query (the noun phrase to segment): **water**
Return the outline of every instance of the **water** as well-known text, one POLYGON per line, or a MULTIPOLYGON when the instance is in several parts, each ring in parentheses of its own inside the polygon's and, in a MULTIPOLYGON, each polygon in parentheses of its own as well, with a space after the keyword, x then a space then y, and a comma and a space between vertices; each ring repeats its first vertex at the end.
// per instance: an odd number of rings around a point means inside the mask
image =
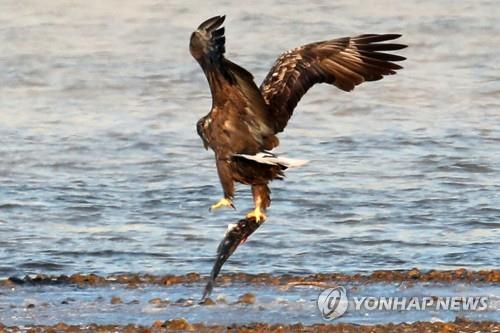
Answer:
MULTIPOLYGON (((69 324, 81 325, 91 323, 104 324, 113 323, 122 325, 132 323, 148 326, 159 319, 182 317, 192 322, 202 322, 208 325, 218 324, 229 325, 233 323, 248 324, 257 322, 276 323, 301 323, 305 325, 324 322, 317 308, 316 302, 320 289, 313 287, 297 287, 285 290, 281 287, 255 286, 235 284, 221 288, 216 305, 200 305, 190 297, 194 294, 198 294, 203 285, 194 284, 189 286, 141 286, 136 289, 128 289, 124 287, 100 288, 46 286, 42 287, 17 287, 10 290, 0 290, 0 318, 5 325, 29 325, 35 323, 53 325, 62 321, 69 324), (239 302, 242 289, 253 294, 255 298, 255 304, 247 304, 239 302), (119 301, 111 301, 113 297, 120 297, 119 301)), ((478 284, 472 285, 459 283, 452 285, 430 284, 416 284, 409 287, 397 284, 373 284, 357 286, 347 285, 349 306, 346 313, 334 322, 353 322, 361 324, 373 324, 393 322, 405 322, 428 321, 435 322, 452 321, 458 317, 476 321, 485 320, 498 320, 500 297, 500 290, 498 286, 478 284), (481 296, 488 297, 486 308, 479 311, 435 310, 436 305, 428 307, 425 311, 410 310, 398 311, 356 309, 355 298, 370 297, 420 297, 451 297, 481 296)))
POLYGON ((387 0, 368 5, 346 0, 270 4, 260 1, 247 5, 219 0, 209 4, 192 1, 58 1, 44 2, 3 0, 0 7, 0 277, 38 273, 52 274, 137 272, 159 274, 181 274, 193 271, 208 275, 219 242, 227 225, 240 218, 253 206, 248 188, 240 185, 235 203, 239 211, 207 212, 207 208, 221 196, 212 154, 204 150, 195 130, 195 121, 209 111, 211 100, 205 77, 188 52, 189 33, 203 20, 215 14, 226 13, 227 57, 253 72, 259 84, 278 55, 284 50, 308 42, 362 33, 403 33, 405 68, 395 76, 360 86, 351 94, 326 86, 315 86, 301 102, 281 140, 280 153, 312 161, 305 167, 288 172, 285 181, 272 183, 272 203, 268 220, 222 269, 229 272, 292 274, 339 272, 348 273, 417 267, 424 270, 463 267, 474 270, 500 267, 500 219, 500 65, 498 61, 500 26, 498 2, 419 1, 410 4, 387 0))

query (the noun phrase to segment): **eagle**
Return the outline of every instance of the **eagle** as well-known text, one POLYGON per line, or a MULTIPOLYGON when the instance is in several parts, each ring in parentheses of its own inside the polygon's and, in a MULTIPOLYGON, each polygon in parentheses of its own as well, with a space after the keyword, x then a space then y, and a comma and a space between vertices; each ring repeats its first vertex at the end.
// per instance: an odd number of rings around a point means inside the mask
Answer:
POLYGON ((403 67, 395 63, 407 58, 386 52, 403 49, 406 45, 390 42, 402 36, 398 34, 364 34, 353 37, 346 37, 307 44, 285 52, 276 61, 260 86, 257 86, 251 73, 225 57, 225 29, 223 25, 226 16, 215 16, 203 22, 192 34, 190 40, 190 53, 201 67, 208 81, 212 97, 211 111, 197 122, 197 131, 206 149, 210 148, 214 151, 217 171, 223 191, 223 198, 208 209, 213 210, 223 207, 234 207, 233 202, 236 182, 251 186, 255 208, 245 216, 261 224, 266 218, 266 211, 271 202, 269 184, 272 180, 284 178, 284 169, 301 163, 272 154, 271 150, 279 145, 278 134, 284 130, 295 108, 302 97, 316 83, 327 83, 347 92, 363 82, 380 80, 386 75, 394 74, 403 67))

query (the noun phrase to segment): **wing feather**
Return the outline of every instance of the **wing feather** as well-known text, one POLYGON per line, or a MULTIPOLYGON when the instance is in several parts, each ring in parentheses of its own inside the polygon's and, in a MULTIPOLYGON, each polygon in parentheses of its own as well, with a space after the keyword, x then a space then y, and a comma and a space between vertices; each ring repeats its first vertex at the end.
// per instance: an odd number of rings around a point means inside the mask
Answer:
POLYGON ((210 113, 197 122, 197 131, 203 142, 205 149, 209 147, 215 151, 217 158, 224 159, 229 158, 235 153, 255 154, 266 149, 273 149, 279 142, 274 135, 273 122, 261 93, 254 81, 252 74, 242 67, 225 58, 225 30, 222 26, 225 16, 215 16, 205 21, 192 33, 190 43, 190 52, 201 66, 207 78, 212 94, 212 107, 210 113))
POLYGON ((226 74, 223 64, 225 49, 225 28, 221 26, 225 20, 225 16, 216 16, 207 20, 200 24, 196 31, 192 33, 190 41, 190 52, 192 55, 198 62, 204 70, 208 70, 210 68, 215 68, 226 74))
POLYGON ((402 37, 398 34, 365 34, 354 37, 346 37, 323 42, 308 44, 286 52, 279 57, 266 77, 260 87, 261 92, 274 119, 274 129, 276 133, 283 131, 297 104, 310 87, 317 83, 325 83, 332 84, 345 91, 350 91, 363 82, 381 80, 383 76, 394 74, 403 67, 393 62, 404 61, 405 57, 385 52, 403 49, 406 45, 395 43, 382 43, 402 37))

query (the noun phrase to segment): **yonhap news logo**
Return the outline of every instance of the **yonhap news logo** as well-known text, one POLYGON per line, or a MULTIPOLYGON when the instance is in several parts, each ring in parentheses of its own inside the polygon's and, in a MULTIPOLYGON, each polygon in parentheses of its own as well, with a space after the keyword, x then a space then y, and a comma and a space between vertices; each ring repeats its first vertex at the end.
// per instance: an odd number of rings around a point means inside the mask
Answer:
POLYGON ((346 312, 349 304, 345 287, 326 288, 318 297, 317 302, 318 308, 321 313, 322 317, 326 320, 332 320, 341 316, 346 312))
POLYGON ((354 309, 357 311, 363 310, 368 311, 451 311, 483 311, 488 310, 488 297, 484 296, 440 296, 432 297, 428 296, 418 297, 399 297, 353 297, 354 305, 354 309))
POLYGON ((499 310, 498 302, 492 301, 486 296, 388 296, 390 297, 380 296, 375 297, 369 296, 354 296, 350 299, 344 287, 338 286, 337 287, 325 289, 319 295, 317 299, 317 305, 323 319, 330 321, 340 317, 345 314, 348 310, 365 312, 374 311, 458 311, 456 312, 499 310))

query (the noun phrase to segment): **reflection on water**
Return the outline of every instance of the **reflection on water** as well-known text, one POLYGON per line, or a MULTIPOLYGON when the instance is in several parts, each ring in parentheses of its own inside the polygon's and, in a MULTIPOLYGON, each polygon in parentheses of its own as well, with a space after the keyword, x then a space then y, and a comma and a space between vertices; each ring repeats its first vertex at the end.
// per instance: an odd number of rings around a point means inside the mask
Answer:
POLYGON ((248 188, 240 186, 235 204, 239 210, 208 214, 207 207, 221 195, 211 153, 204 151, 195 130, 196 120, 208 112, 211 102, 208 87, 198 65, 188 56, 188 38, 193 28, 212 14, 227 13, 227 56, 252 71, 259 83, 281 51, 307 42, 367 32, 404 34, 402 41, 411 46, 401 53, 408 57, 403 72, 376 83, 368 83, 347 94, 327 86, 317 86, 303 99, 281 140, 280 153, 312 161, 306 167, 288 172, 286 181, 272 183, 273 201, 266 224, 239 250, 224 268, 229 271, 291 273, 372 271, 378 269, 464 267, 478 269, 499 266, 500 186, 500 80, 497 53, 500 42, 500 26, 496 2, 457 3, 450 1, 422 1, 411 4, 386 0, 368 5, 349 1, 271 4, 261 1, 247 6, 219 1, 215 3, 143 1, 72 2, 62 1, 20 3, 8 0, 0 3, 0 140, 0 276, 31 273, 118 272, 186 273, 193 270, 207 275, 218 243, 228 223, 233 223, 252 206, 248 188))

